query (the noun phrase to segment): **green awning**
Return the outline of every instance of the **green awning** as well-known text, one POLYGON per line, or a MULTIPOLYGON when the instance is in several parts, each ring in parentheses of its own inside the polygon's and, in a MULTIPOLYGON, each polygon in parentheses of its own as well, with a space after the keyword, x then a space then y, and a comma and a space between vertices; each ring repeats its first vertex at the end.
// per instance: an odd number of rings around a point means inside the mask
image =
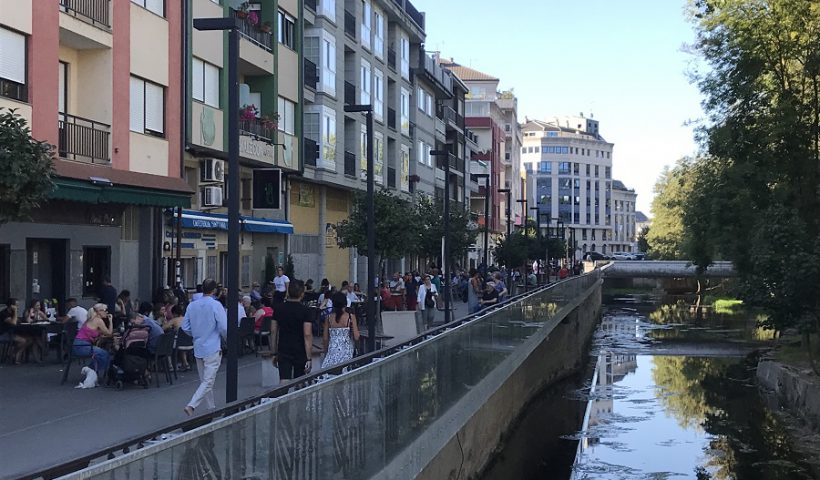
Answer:
POLYGON ((56 178, 54 182, 56 186, 50 197, 54 199, 67 200, 93 204, 108 203, 162 207, 177 207, 190 208, 191 202, 190 195, 168 191, 140 188, 123 185, 107 186, 94 185, 87 181, 65 178, 56 178))

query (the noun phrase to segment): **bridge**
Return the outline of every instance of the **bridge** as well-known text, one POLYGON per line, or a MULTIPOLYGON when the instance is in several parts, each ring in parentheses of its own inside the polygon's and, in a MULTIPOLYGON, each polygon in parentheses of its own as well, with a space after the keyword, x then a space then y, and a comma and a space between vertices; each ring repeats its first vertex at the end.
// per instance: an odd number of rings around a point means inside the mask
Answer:
POLYGON ((74 479, 151 478, 174 479, 184 478, 311 479, 346 478, 353 479, 472 478, 484 468, 508 430, 529 400, 549 384, 567 376, 583 366, 591 336, 600 315, 602 270, 595 270, 513 298, 510 302, 431 330, 404 343, 359 357, 344 365, 311 374, 258 397, 229 405, 221 410, 130 441, 27 478, 49 478, 58 472, 74 479))
MULTIPOLYGON (((605 278, 693 278, 698 277, 695 265, 688 261, 645 261, 611 261, 603 270, 605 278)), ((727 278, 737 276, 731 261, 717 261, 708 267, 701 277, 706 278, 727 278)), ((600 264, 605 262, 596 262, 600 264)))

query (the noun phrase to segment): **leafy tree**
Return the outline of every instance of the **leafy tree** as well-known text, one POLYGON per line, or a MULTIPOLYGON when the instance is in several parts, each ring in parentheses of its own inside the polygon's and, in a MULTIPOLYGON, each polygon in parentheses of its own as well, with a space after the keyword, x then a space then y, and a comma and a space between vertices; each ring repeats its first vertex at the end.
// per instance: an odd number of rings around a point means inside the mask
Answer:
POLYGON ((54 188, 53 178, 54 174, 53 158, 54 154, 53 145, 33 139, 26 120, 16 113, 14 109, 5 110, 0 107, 0 167, 3 173, 0 177, 0 225, 7 222, 28 220, 32 211, 40 207, 41 203, 46 201, 54 188))
POLYGON ((655 195, 652 204, 653 225, 646 238, 650 246, 649 253, 652 258, 664 260, 684 259, 683 242, 684 227, 683 222, 684 204, 691 186, 689 176, 691 172, 691 159, 680 159, 674 168, 665 168, 657 182, 654 189, 655 195))
POLYGON ((637 245, 639 252, 647 253, 651 249, 647 239, 648 234, 650 230, 650 226, 644 226, 638 236, 637 245))
MULTIPOLYGON (((444 207, 443 200, 439 199, 433 200, 426 196, 419 196, 415 204, 418 224, 417 235, 418 253, 429 258, 437 258, 441 252, 441 242, 444 235, 444 207)), ((466 253, 470 245, 474 243, 478 232, 468 228, 470 221, 470 213, 463 208, 454 208, 451 204, 449 219, 449 231, 450 253, 452 259, 462 258, 466 253)))
POLYGON ((285 264, 283 267, 284 274, 291 279, 295 278, 295 268, 292 255, 288 254, 286 258, 285 264))
POLYGON ((505 266, 509 269, 513 269, 521 267, 528 259, 528 254, 530 250, 531 238, 525 235, 520 231, 516 231, 505 237, 498 242, 495 249, 495 256, 496 260, 499 265, 505 266))

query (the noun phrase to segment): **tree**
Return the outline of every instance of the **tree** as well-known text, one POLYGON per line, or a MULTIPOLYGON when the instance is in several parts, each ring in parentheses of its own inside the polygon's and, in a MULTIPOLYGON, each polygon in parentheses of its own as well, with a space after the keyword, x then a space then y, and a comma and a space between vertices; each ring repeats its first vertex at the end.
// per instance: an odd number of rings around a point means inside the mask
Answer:
MULTIPOLYGON (((376 254, 382 264, 386 258, 399 258, 409 254, 414 254, 418 252, 418 232, 421 228, 417 211, 411 203, 385 190, 375 191, 374 200, 376 248, 376 254)), ((340 222, 335 225, 339 246, 343 248, 356 248, 361 255, 368 255, 367 246, 367 211, 366 198, 363 193, 356 193, 353 210, 349 218, 340 222)))
MULTIPOLYGON (((415 203, 418 227, 417 244, 417 253, 428 258, 437 258, 441 253, 441 243, 444 236, 444 207, 443 200, 437 198, 433 200, 426 196, 420 196, 415 203)), ((470 213, 461 208, 453 208, 451 205, 449 219, 449 230, 450 252, 451 259, 463 258, 470 246, 475 243, 477 231, 469 229, 470 213)))
POLYGON ((496 260, 499 265, 505 266, 509 269, 513 269, 521 267, 528 259, 528 254, 530 251, 531 238, 525 235, 520 231, 516 231, 505 237, 498 242, 495 248, 495 256, 496 260))
POLYGON ((733 261, 739 275, 744 303, 764 309, 769 317, 767 326, 778 330, 798 326, 810 351, 810 333, 817 331, 820 314, 820 207, 820 3, 800 0, 694 0, 689 8, 697 33, 695 50, 710 68, 695 78, 703 95, 708 121, 697 132, 707 156, 696 164, 690 193, 684 207, 685 248, 697 265, 703 267, 720 254, 733 261))
POLYGON ((638 236, 637 245, 639 252, 647 253, 650 248, 647 238, 648 234, 651 228, 647 225, 642 228, 638 236))
POLYGON ((55 187, 53 182, 54 170, 53 162, 54 152, 53 145, 33 139, 26 121, 13 109, 5 110, 0 107, 0 167, 3 173, 0 177, 0 225, 12 221, 21 221, 28 220, 32 211, 40 207, 41 203, 45 202, 55 187))
POLYGON ((653 225, 646 238, 647 242, 651 246, 649 253, 652 258, 664 260, 675 260, 684 258, 683 243, 684 228, 683 223, 683 206, 690 189, 689 175, 691 171, 691 159, 680 159, 673 169, 666 167, 663 171, 654 188, 655 195, 652 204, 653 225))

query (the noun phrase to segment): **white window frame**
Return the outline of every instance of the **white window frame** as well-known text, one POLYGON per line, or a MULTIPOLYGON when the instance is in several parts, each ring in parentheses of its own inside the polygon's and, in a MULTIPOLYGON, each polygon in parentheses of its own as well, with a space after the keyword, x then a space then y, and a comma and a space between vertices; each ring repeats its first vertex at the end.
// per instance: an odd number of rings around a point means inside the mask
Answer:
POLYGON ((279 95, 277 106, 277 112, 279 115, 278 126, 278 130, 291 135, 295 135, 295 118, 296 104, 293 102, 279 95))
POLYGON ((192 99, 218 109, 220 106, 220 85, 221 71, 219 67, 204 61, 194 56, 192 62, 192 99))
POLYGON ((14 31, 0 26, 0 78, 19 84, 26 85, 27 69, 27 64, 26 60, 27 54, 26 36, 14 31))
POLYGON ((317 7, 318 11, 316 13, 327 18, 335 23, 336 19, 336 0, 319 0, 319 4, 317 7))
POLYGON ((279 43, 293 50, 296 48, 296 19, 285 11, 279 9, 277 16, 277 39, 279 43))
POLYGON ((372 5, 370 0, 362 0, 362 19, 360 31, 360 40, 363 47, 364 48, 369 51, 371 48, 371 42, 372 34, 371 36, 372 24, 372 5))
POLYGON ((384 72, 377 68, 374 68, 374 103, 373 101, 374 109, 374 118, 379 121, 384 121, 384 72))
POLYGON ((424 91, 421 86, 417 87, 417 106, 418 110, 424 112, 424 91))
POLYGON ((335 170, 336 166, 337 148, 336 113, 332 108, 323 107, 321 112, 320 121, 320 154, 317 165, 330 170, 335 170))
POLYGON ((138 133, 164 137, 165 97, 165 88, 160 85, 135 76, 130 76, 130 130, 138 133))
POLYGON ((400 130, 402 134, 409 136, 410 134, 410 130, 409 126, 410 120, 410 92, 406 88, 402 87, 400 95, 400 130))
POLYGON ((406 34, 402 33, 400 35, 400 72, 403 79, 409 80, 409 76, 410 70, 409 66, 410 62, 410 46, 409 39, 406 34))
POLYGON ((377 9, 374 9, 375 22, 374 25, 374 33, 373 52, 376 57, 381 60, 384 60, 384 40, 385 24, 384 20, 385 18, 382 12, 377 9))
POLYGON ((321 91, 332 96, 336 97, 336 39, 330 34, 323 30, 320 42, 320 47, 321 63, 320 67, 321 85, 321 91))
POLYGON ((165 17, 165 9, 164 0, 131 0, 132 2, 153 13, 161 17, 165 17))
POLYGON ((426 112, 428 116, 433 116, 432 101, 432 97, 429 93, 425 92, 425 112, 426 112))
POLYGON ((371 84, 372 80, 371 73, 371 66, 369 62, 363 59, 361 61, 359 78, 360 86, 360 104, 367 105, 371 103, 371 98, 372 88, 371 84))

